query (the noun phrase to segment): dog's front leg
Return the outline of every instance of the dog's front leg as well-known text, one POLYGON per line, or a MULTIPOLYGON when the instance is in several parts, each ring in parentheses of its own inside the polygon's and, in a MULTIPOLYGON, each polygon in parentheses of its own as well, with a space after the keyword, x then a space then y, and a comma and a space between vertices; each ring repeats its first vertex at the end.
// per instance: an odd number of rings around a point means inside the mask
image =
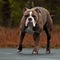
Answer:
POLYGON ((38 54, 39 46, 38 46, 40 38, 40 33, 34 33, 33 38, 34 38, 35 46, 33 51, 32 54, 38 54))
POLYGON ((22 50, 22 45, 25 34, 25 32, 21 32, 20 37, 19 46, 18 47, 18 51, 21 52, 22 50))

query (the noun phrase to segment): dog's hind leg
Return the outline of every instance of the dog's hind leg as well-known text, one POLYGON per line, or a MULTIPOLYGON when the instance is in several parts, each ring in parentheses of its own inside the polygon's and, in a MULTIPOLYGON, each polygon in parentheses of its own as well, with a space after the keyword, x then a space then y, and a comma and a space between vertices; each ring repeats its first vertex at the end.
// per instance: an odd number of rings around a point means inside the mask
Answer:
POLYGON ((18 49, 19 52, 23 51, 22 50, 22 45, 25 34, 25 32, 21 32, 19 44, 18 49))
POLYGON ((50 42, 51 36, 51 32, 45 25, 44 29, 46 33, 47 37, 47 44, 46 53, 50 53, 50 42))

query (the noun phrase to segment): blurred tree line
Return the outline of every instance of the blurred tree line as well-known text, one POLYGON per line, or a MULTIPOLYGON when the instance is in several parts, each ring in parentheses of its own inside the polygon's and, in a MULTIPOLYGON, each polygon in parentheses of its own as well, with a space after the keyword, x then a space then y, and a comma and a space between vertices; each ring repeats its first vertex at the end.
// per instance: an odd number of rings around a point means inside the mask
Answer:
POLYGON ((35 6, 39 6, 44 7, 49 10, 55 24, 60 24, 60 0, 0 0, 0 25, 8 27, 14 27, 19 26, 19 23, 22 16, 22 12, 24 11, 22 11, 24 7, 26 7, 30 8, 35 6))

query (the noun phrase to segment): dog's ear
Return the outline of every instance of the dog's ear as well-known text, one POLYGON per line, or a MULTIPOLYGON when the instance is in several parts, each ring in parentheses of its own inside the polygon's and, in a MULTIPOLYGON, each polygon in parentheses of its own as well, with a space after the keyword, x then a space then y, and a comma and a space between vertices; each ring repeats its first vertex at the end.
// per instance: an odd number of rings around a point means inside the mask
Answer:
POLYGON ((24 12, 29 8, 25 7, 23 8, 23 12, 24 12))
POLYGON ((38 13, 42 13, 41 12, 38 8, 34 10, 38 13))

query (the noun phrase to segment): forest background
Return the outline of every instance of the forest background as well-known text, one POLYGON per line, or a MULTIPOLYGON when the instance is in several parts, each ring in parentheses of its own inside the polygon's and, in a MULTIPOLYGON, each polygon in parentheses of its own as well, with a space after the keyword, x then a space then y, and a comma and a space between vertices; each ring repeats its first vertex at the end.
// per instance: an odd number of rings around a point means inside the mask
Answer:
MULTIPOLYGON (((0 45, 1 49, 3 47, 17 47, 19 42, 20 36, 19 24, 23 13, 23 8, 26 7, 31 8, 37 6, 43 7, 49 10, 50 13, 53 20, 54 25, 53 28, 52 36, 51 41, 51 47, 56 48, 60 48, 60 0, 0 0, 0 45)), ((26 47, 33 47, 34 45, 33 37, 27 34, 26 35, 24 39, 23 46, 26 47)), ((41 39, 39 43, 39 46, 42 47, 46 47, 46 36, 44 32, 41 37, 41 39)))

